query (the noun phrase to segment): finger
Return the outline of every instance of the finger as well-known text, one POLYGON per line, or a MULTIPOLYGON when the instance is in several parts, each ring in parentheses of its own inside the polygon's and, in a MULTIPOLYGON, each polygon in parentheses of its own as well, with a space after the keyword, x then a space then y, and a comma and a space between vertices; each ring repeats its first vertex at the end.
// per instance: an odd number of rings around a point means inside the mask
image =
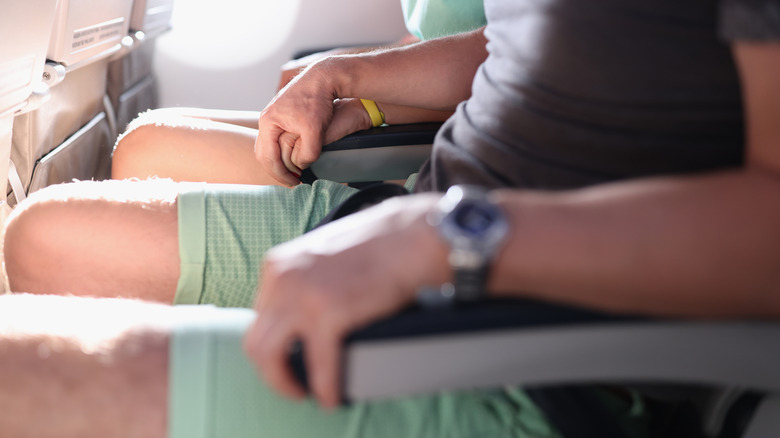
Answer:
POLYGON ((331 324, 324 322, 317 326, 315 330, 310 330, 310 334, 307 338, 305 344, 305 355, 306 367, 310 377, 311 389, 314 395, 324 409, 333 409, 338 406, 340 398, 341 378, 340 368, 341 362, 342 334, 331 324))
POLYGON ((244 345, 247 354, 258 369, 265 382, 275 391, 287 397, 294 399, 300 399, 306 396, 304 389, 300 386, 287 366, 290 347, 299 336, 294 323, 289 319, 275 318, 268 313, 258 313, 258 318, 247 333, 244 345))
POLYGON ((281 147, 281 158, 287 170, 298 178, 300 178, 300 176, 303 171, 292 162, 292 154, 300 137, 297 136, 289 132, 283 132, 279 140, 281 147))
POLYGON ((321 152, 323 139, 325 130, 324 129, 308 129, 302 133, 296 144, 296 146, 293 150, 291 158, 294 165, 301 169, 307 168, 318 159, 321 152))
POLYGON ((298 179, 288 171, 281 158, 281 148, 279 142, 279 138, 283 134, 284 130, 275 125, 269 126, 263 126, 261 121, 260 128, 255 147, 255 153, 256 157, 273 178, 282 183, 289 186, 298 184, 298 179))

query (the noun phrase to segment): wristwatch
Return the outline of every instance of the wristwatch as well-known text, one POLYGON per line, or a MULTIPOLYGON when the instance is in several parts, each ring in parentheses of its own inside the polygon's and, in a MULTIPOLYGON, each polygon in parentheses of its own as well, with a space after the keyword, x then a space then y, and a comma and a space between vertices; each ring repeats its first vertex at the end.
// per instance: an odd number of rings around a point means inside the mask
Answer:
POLYGON ((483 297, 491 266, 494 257, 505 242, 509 231, 509 224, 503 211, 494 203, 488 199, 487 191, 477 186, 456 185, 451 187, 442 198, 437 207, 428 217, 429 224, 436 227, 441 237, 446 241, 450 248, 448 259, 453 272, 453 282, 442 286, 441 294, 454 294, 455 301, 475 301, 483 297))

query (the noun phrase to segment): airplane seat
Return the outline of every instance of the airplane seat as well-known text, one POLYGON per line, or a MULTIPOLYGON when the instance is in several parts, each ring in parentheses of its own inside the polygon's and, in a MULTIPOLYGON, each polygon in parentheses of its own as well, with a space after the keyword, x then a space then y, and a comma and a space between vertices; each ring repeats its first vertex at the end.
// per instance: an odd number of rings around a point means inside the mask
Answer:
MULTIPOLYGON (((48 89, 42 83, 42 77, 57 0, 35 0, 31 1, 15 0, 4 6, 3 13, 0 17, 0 37, 5 41, 14 41, 14 44, 0 44, 0 174, 4 176, 9 175, 12 144, 13 120, 23 110, 28 110, 44 100, 48 95, 48 89)), ((0 193, 0 215, 8 212, 7 196, 9 189, 0 193)))
MULTIPOLYGON (((0 18, 0 40, 15 42, 11 44, 0 44, 0 175, 7 176, 11 169, 11 156, 14 119, 22 110, 31 108, 43 102, 48 95, 48 90, 41 80, 44 68, 45 58, 55 11, 57 0, 12 0, 5 3, 0 18)), ((4 223, 10 209, 7 199, 8 189, 0 191, 0 226, 4 223)), ((0 293, 7 289, 4 275, 0 275, 0 293)), ((0 248, 2 248, 2 233, 0 233, 0 248)), ((2 254, 0 254, 0 265, 2 265, 2 254)))
POLYGON ((140 113, 158 107, 158 96, 155 79, 152 69, 152 60, 154 55, 155 43, 154 39, 148 39, 143 32, 136 32, 128 38, 129 42, 127 53, 110 63, 108 73, 107 94, 115 114, 117 132, 123 132, 127 125, 140 113))
MULTIPOLYGON (((568 306, 521 299, 495 299, 466 304, 445 302, 440 299, 423 301, 393 316, 353 332, 343 343, 342 394, 346 402, 378 400, 433 392, 505 387, 518 385, 530 389, 529 394, 539 404, 548 388, 574 388, 578 385, 620 385, 646 395, 648 401, 687 401, 694 409, 694 415, 675 425, 693 425, 695 430, 683 435, 710 438, 755 438, 775 435, 780 428, 780 355, 773 346, 780 333, 780 324, 767 320, 693 321, 610 314, 568 306)), ((565 436, 599 436, 599 433, 565 433, 574 426, 565 421, 578 415, 567 415, 565 405, 540 406, 565 436)), ((292 370, 305 388, 307 384, 303 347, 298 344, 289 357, 292 370)), ((680 436, 680 429, 668 429, 658 436, 680 436)))
POLYGON ((125 128, 139 113, 158 107, 158 97, 156 80, 153 71, 153 61, 157 37, 170 29, 170 21, 173 8, 173 0, 134 0, 130 25, 130 34, 125 40, 125 49, 121 55, 110 63, 108 74, 108 96, 115 112, 118 132, 123 132, 125 128))
POLYGON ((51 99, 39 108, 18 114, 14 121, 11 161, 15 170, 11 179, 17 181, 8 199, 10 206, 24 199, 27 194, 51 184, 70 181, 74 179, 102 179, 110 176, 110 154, 116 135, 110 110, 105 108, 108 64, 111 56, 120 51, 122 38, 127 36, 131 14, 132 0, 115 0, 95 2, 84 0, 60 0, 57 5, 46 56, 48 60, 43 71, 43 81, 51 90, 51 99))
POLYGON ((174 0, 135 0, 130 23, 130 30, 133 32, 143 32, 148 38, 154 38, 170 29, 170 25, 173 9, 174 0))
MULTIPOLYGON (((13 106, 10 110, 0 113, 0 172, 4 175, 8 175, 10 168, 10 153, 12 141, 13 115, 13 106)), ((9 212, 9 208, 7 202, 7 191, 3 191, 0 195, 0 224, 3 224, 9 212)))

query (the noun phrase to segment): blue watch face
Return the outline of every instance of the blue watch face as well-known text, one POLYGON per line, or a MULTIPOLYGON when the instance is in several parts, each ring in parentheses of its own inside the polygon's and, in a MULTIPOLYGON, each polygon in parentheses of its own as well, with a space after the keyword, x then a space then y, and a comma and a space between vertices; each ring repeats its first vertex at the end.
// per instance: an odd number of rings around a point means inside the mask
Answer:
POLYGON ((474 236, 481 236, 494 222, 498 213, 495 209, 488 208, 484 205, 470 202, 466 202, 459 205, 454 217, 454 221, 459 227, 463 231, 474 236))

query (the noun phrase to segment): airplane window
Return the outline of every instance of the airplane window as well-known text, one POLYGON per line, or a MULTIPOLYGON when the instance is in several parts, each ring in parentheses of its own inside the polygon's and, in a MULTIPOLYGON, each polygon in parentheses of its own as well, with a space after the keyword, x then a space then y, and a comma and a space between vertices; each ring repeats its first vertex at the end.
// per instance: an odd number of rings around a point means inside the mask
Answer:
POLYGON ((228 70, 253 64, 273 53, 287 38, 293 27, 300 5, 300 0, 275 1, 271 0, 189 0, 176 3, 171 21, 174 30, 160 39, 158 49, 166 55, 184 64, 196 66, 201 69, 228 70), (246 41, 257 41, 252 47, 247 47, 246 41))

